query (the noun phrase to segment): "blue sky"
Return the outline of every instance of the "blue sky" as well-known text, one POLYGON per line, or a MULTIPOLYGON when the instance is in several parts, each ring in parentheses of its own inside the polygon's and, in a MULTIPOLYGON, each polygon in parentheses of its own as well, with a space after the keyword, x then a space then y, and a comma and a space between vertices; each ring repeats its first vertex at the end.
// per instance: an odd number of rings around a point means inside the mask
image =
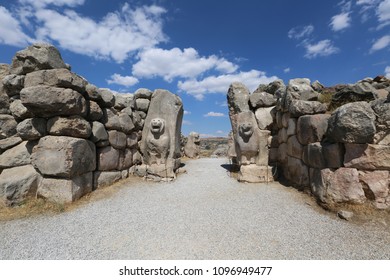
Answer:
POLYGON ((38 40, 48 42, 58 47, 65 61, 72 66, 72 70, 99 87, 106 87, 118 92, 128 93, 142 87, 151 89, 164 88, 180 95, 184 103, 185 113, 182 130, 185 135, 194 130, 204 135, 225 136, 230 130, 230 123, 227 115, 226 94, 230 82, 241 81, 253 91, 260 83, 268 83, 277 78, 283 79, 287 83, 290 78, 306 77, 330 86, 339 83, 353 83, 363 78, 386 74, 390 76, 390 0, 313 1, 305 0, 240 0, 181 0, 157 0, 153 1, 121 0, 100 1, 94 0, 0 0, 0 62, 10 63, 15 52, 38 40))

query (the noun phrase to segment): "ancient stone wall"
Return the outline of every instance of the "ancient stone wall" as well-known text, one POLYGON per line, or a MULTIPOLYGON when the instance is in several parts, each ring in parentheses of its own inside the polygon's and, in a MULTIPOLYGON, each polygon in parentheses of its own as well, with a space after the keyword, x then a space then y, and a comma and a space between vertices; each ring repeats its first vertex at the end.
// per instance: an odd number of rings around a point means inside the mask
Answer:
POLYGON ((323 203, 329 204, 346 203, 362 204, 369 203, 380 209, 390 209, 389 175, 390 165, 390 81, 383 77, 361 80, 353 85, 341 85, 327 89, 318 82, 310 83, 309 79, 296 79, 290 80, 287 86, 280 79, 268 85, 260 85, 258 89, 249 96, 250 109, 254 112, 260 129, 269 129, 271 136, 268 141, 269 155, 269 164, 276 167, 280 175, 296 186, 310 188, 311 192, 323 203), (332 98, 329 102, 324 102, 328 96, 332 98))
MULTIPOLYGON (((0 203, 8 206, 20 203, 29 196, 39 196, 61 203, 71 202, 96 189, 108 185, 125 178, 136 171, 136 167, 145 161, 145 157, 140 148, 142 141, 142 133, 148 114, 152 96, 159 96, 159 91, 153 92, 147 89, 139 89, 133 94, 116 94, 107 89, 97 88, 82 77, 70 71, 70 66, 64 63, 58 50, 48 44, 35 44, 17 53, 13 59, 11 65, 4 64, 0 65, 0 203)), ((171 96, 181 104, 180 97, 165 91, 166 96, 171 96)), ((181 119, 177 118, 175 129, 181 126, 181 119)), ((170 151, 178 145, 173 144, 170 151)), ((176 136, 172 132, 172 140, 176 136)), ((168 113, 170 108, 165 108, 168 113)))

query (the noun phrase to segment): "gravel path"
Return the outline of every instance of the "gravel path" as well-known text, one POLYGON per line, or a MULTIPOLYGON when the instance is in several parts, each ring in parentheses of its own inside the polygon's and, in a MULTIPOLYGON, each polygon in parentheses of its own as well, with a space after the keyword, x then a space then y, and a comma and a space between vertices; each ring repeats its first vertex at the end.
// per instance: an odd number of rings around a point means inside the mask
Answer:
POLYGON ((390 236, 389 227, 357 225, 336 218, 319 210, 316 204, 310 201, 306 195, 276 183, 268 184, 242 184, 229 177, 225 169, 220 166, 227 161, 223 159, 202 159, 186 162, 187 174, 183 174, 173 183, 153 183, 141 181, 136 184, 127 182, 110 196, 83 204, 70 211, 52 216, 42 216, 0 223, 0 259, 390 259, 390 236))

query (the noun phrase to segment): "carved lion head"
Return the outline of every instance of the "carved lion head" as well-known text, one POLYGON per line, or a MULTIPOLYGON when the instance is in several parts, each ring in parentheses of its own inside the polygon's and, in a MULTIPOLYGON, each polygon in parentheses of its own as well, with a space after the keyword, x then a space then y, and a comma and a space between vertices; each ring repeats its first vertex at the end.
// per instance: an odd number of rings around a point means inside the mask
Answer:
POLYGON ((152 118, 150 125, 150 129, 153 134, 162 134, 164 133, 165 123, 164 119, 158 118, 154 118, 153 120, 152 118))
POLYGON ((242 138, 250 138, 252 135, 254 131, 254 129, 252 123, 248 122, 244 123, 241 123, 239 126, 239 133, 242 138))

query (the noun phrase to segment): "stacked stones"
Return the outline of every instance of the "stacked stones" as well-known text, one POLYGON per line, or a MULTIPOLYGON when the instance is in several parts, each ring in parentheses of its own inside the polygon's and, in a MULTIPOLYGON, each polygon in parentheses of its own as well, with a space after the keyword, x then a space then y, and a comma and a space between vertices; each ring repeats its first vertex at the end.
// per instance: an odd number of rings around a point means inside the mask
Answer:
POLYGON ((71 72, 69 66, 64 63, 58 50, 48 44, 35 44, 16 54, 11 65, 1 65, 0 70, 0 157, 0 200, 2 204, 11 205, 21 203, 29 194, 39 196, 61 203, 74 201, 92 190, 112 183, 127 176, 134 169, 133 165, 141 163, 142 159, 138 146, 151 92, 144 89, 137 91, 133 101, 133 95, 116 95, 107 89, 102 89, 90 84, 83 78, 71 72))
MULTIPOLYGON (((388 98, 378 98, 384 94, 371 87, 369 89, 374 100, 370 102, 360 101, 346 104, 341 106, 331 114, 327 113, 327 106, 317 101, 323 88, 317 81, 312 84, 307 79, 295 79, 290 81, 283 96, 279 98, 277 103, 276 124, 279 130, 277 138, 278 148, 278 162, 283 171, 284 177, 294 184, 300 187, 310 187, 313 194, 322 202, 327 204, 344 203, 363 203, 369 201, 376 207, 381 209, 390 208, 389 183, 389 172, 390 168, 389 153, 390 113, 389 115, 390 104, 388 98)), ((349 85, 348 88, 356 88, 361 87, 361 81, 354 85, 349 85)), ((365 85, 366 91, 369 86, 365 85)))

